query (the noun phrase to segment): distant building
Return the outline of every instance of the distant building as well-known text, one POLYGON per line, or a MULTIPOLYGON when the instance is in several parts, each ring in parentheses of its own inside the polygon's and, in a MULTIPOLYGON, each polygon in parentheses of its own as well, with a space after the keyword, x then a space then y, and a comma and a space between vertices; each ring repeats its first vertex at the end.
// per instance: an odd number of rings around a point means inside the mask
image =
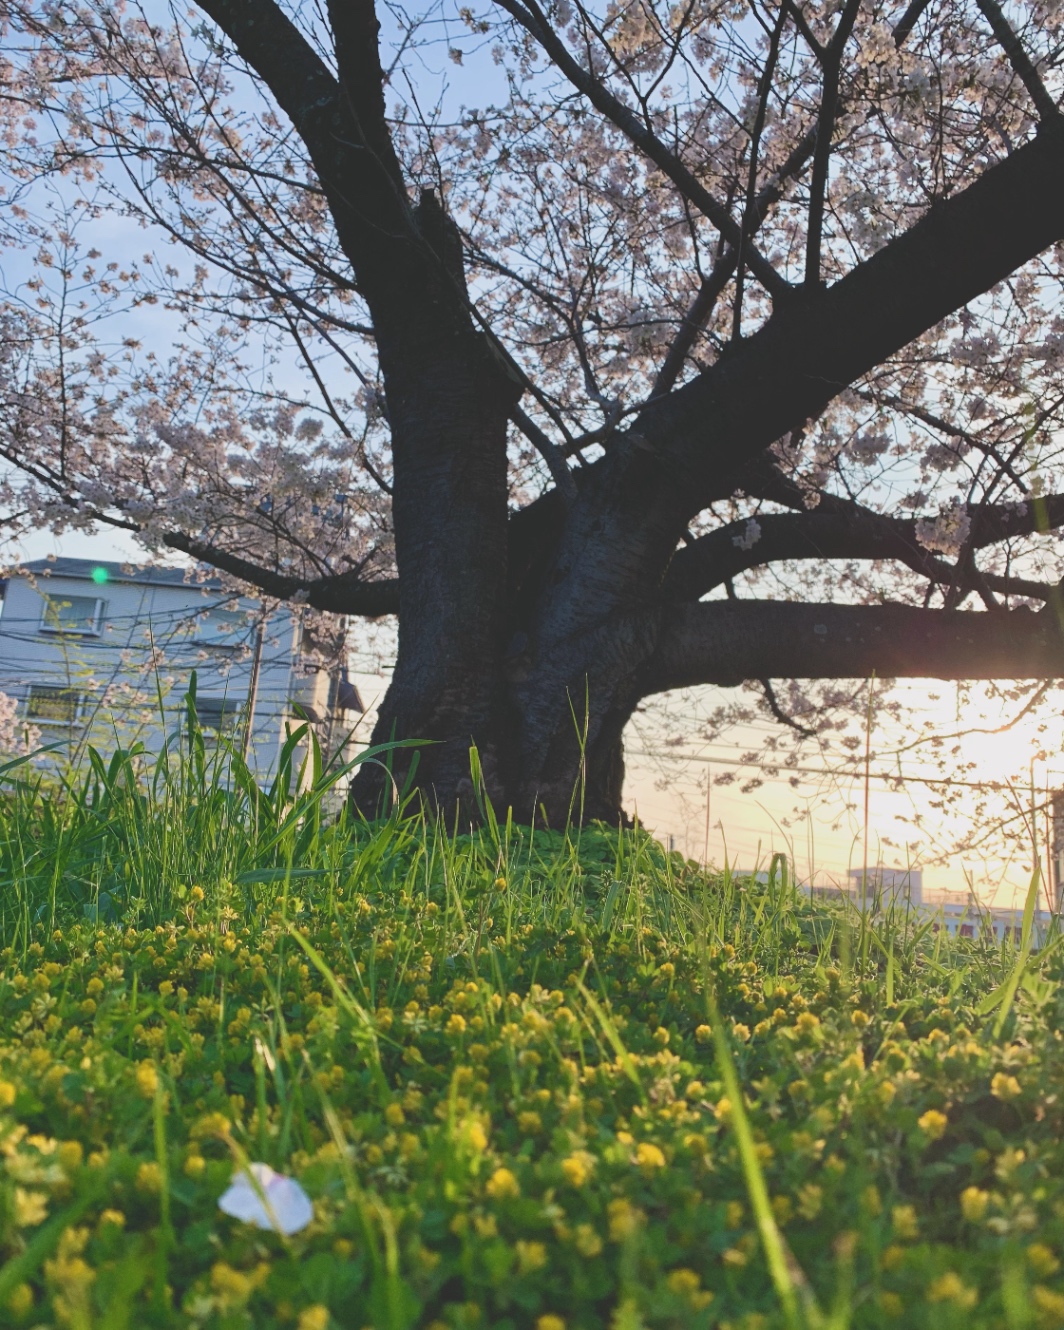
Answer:
MULTIPOLYGON (((867 869, 850 869, 847 880, 814 885, 808 889, 813 897, 849 900, 858 908, 864 907, 880 913, 897 909, 911 910, 918 919, 930 922, 933 929, 943 929, 950 934, 965 937, 991 936, 998 942, 1009 940, 1019 943, 1022 934, 1023 904, 1007 907, 985 905, 969 892, 925 892, 921 870, 894 870, 877 867, 867 869)), ((1033 927, 1034 945, 1040 945, 1048 932, 1053 916, 1048 910, 1037 909, 1034 916, 1033 927)))
POLYGON ((863 893, 868 901, 879 900, 883 909, 892 904, 908 903, 913 906, 921 905, 923 898, 923 878, 921 870, 903 869, 891 869, 876 866, 868 869, 851 869, 849 873, 850 891, 859 898, 863 893))
POLYGON ((284 608, 267 614, 259 602, 227 592, 217 579, 200 580, 184 570, 62 558, 25 564, 5 583, 0 621, 0 691, 18 699, 25 719, 41 731, 42 743, 59 745, 58 754, 76 756, 88 742, 103 750, 138 741, 154 752, 186 717, 185 697, 195 670, 197 719, 208 744, 224 733, 243 752, 258 778, 266 778, 275 766, 288 722, 297 721, 296 706, 316 725, 324 744, 331 747, 349 730, 363 706, 343 667, 327 674, 303 653, 301 617, 284 608))

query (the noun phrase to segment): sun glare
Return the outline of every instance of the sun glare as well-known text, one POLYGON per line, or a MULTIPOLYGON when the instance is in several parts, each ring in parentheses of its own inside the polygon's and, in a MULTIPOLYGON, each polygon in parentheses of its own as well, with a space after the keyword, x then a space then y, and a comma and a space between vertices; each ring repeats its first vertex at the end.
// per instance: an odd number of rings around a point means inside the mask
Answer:
POLYGON ((973 689, 959 707, 953 688, 931 684, 908 686, 906 731, 889 726, 879 747, 888 753, 894 740, 902 753, 903 770, 939 766, 943 776, 969 781, 1004 782, 1028 789, 1034 764, 1034 781, 1040 788, 1047 780, 1060 782, 1064 772, 1059 735, 1045 728, 1045 719, 1037 714, 1021 716, 1010 724, 1023 708, 1023 701, 1007 701, 991 696, 986 689, 973 689))

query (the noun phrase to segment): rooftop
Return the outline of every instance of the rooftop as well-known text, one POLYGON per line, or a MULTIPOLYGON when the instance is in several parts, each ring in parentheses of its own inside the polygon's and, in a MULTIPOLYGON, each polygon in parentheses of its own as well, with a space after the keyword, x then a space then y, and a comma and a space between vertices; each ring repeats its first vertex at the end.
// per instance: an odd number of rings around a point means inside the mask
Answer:
POLYGON ((200 569, 151 565, 133 565, 125 563, 64 557, 38 559, 19 565, 14 575, 27 574, 37 577, 60 577, 103 584, 111 582, 188 587, 212 591, 221 590, 223 584, 217 577, 200 575, 200 569))

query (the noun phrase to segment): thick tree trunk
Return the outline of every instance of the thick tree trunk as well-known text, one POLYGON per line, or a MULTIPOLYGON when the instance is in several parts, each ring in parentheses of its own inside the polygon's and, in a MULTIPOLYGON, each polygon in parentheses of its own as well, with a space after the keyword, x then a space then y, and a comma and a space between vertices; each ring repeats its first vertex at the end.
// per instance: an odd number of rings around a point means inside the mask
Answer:
MULTIPOLYGON (((623 821, 623 729, 640 698, 655 692, 709 682, 732 687, 747 679, 788 678, 930 677, 947 679, 1064 677, 1064 617, 1054 602, 1039 614, 1026 610, 992 613, 924 609, 908 605, 848 606, 749 601, 715 601, 654 610, 580 635, 548 657, 525 652, 504 658, 492 697, 505 696, 501 726, 494 711, 484 729, 469 734, 491 761, 497 784, 490 791, 497 808, 512 806, 519 821, 559 826, 572 819, 623 821)), ((418 784, 442 811, 460 807, 475 820, 476 811, 469 803, 468 741, 453 736, 446 763, 430 767, 436 774, 433 784, 419 775, 418 784)), ((456 705, 453 715, 472 715, 472 700, 464 712, 456 705)))
MULTIPOLYGON (((489 356, 479 336, 471 332, 443 348, 417 374, 395 373, 388 381, 388 405, 395 457, 393 515, 400 588, 398 652, 395 671, 376 724, 374 742, 416 739, 428 741, 418 752, 416 780, 430 801, 444 810, 472 810, 469 750, 476 743, 490 795, 501 800, 505 794, 501 765, 507 745, 505 680, 502 666, 506 627, 507 538, 506 521, 506 421, 515 396, 514 386, 489 356)), ((390 784, 379 767, 366 767, 358 777, 353 797, 363 810, 375 810, 390 784)), ((390 759, 394 776, 401 786, 410 770, 412 752, 399 751, 390 759)))

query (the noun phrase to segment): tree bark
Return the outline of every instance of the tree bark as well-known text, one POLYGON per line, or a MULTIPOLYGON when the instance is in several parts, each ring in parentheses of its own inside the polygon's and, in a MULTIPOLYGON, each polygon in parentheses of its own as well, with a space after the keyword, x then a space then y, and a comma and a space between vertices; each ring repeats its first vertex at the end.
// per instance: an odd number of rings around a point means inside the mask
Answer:
MULTIPOLYGON (((388 384, 388 405, 395 459, 393 513, 399 586, 399 628, 396 667, 374 730, 374 743, 406 738, 431 741, 419 751, 417 782, 432 803, 449 813, 460 807, 464 817, 474 809, 468 749, 477 744, 489 796, 504 801, 508 720, 503 661, 507 624, 506 436, 508 414, 516 395, 514 385, 499 372, 476 334, 469 333, 414 376, 392 374, 388 384)), ((387 790, 379 767, 365 767, 355 781, 354 798, 363 810, 375 811, 387 790)), ((410 753, 399 751, 391 762, 400 785, 410 768, 410 753)))
POLYGON ((994 613, 936 610, 897 604, 862 606, 754 601, 717 601, 674 607, 666 612, 656 651, 648 662, 642 683, 648 694, 698 683, 737 684, 744 680, 776 677, 801 678, 933 677, 947 680, 1064 677, 1064 623, 1054 602, 1038 613, 1024 609, 994 613))

